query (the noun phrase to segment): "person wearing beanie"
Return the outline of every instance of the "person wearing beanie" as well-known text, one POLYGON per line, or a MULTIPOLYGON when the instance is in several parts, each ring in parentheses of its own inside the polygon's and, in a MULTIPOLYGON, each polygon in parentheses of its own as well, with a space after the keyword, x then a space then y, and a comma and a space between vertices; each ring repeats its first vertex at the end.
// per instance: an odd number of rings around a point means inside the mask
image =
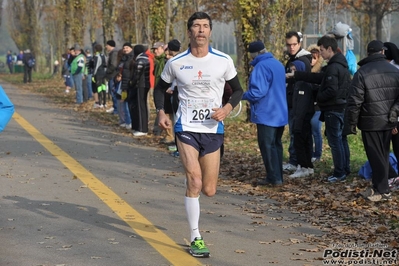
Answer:
POLYGON ((108 40, 106 43, 106 48, 108 46, 112 47, 116 47, 116 44, 114 40, 108 40))
POLYGON ((175 39, 174 39, 169 42, 168 41, 167 47, 168 51, 177 52, 179 52, 181 47, 181 44, 179 40, 175 39))
POLYGON ((131 43, 129 42, 125 42, 122 47, 126 47, 124 46, 132 48, 133 50, 133 47, 131 43))
MULTIPOLYGON (((132 48, 130 44, 128 45, 123 45, 122 48, 121 56, 119 56, 120 60, 119 65, 119 70, 122 75, 120 83, 120 101, 125 103, 125 110, 127 104, 129 115, 124 116, 127 117, 125 118, 130 117, 130 105, 129 103, 130 95, 127 94, 130 93, 130 82, 132 75, 131 68, 134 64, 134 53, 132 48)), ((120 126, 129 129, 131 129, 131 124, 121 123, 120 126)))
POLYGON ((253 67, 249 80, 248 90, 243 95, 242 99, 246 100, 250 103, 251 111, 251 122, 256 124, 257 128, 257 138, 261 154, 267 174, 268 175, 257 182, 258 185, 277 186, 283 185, 283 173, 282 168, 283 148, 281 144, 281 140, 285 126, 288 122, 288 114, 285 87, 285 72, 284 67, 271 53, 267 51, 262 41, 256 41, 249 44, 248 51, 253 59, 250 63, 253 67))
POLYGON ((142 45, 139 44, 134 46, 133 50, 134 54, 135 63, 133 66, 131 77, 132 77, 129 84, 130 94, 129 98, 130 112, 132 123, 133 136, 137 137, 146 136, 148 133, 148 122, 149 118, 147 97, 150 89, 150 62, 148 57, 146 53, 145 54, 146 48, 142 45))
POLYGON ((165 129, 172 127, 171 121, 164 111, 165 91, 171 87, 172 83, 176 82, 179 92, 179 107, 176 113, 176 122, 174 128, 177 147, 186 173, 185 206, 190 232, 190 242, 189 253, 195 257, 209 257, 210 253, 202 237, 199 226, 200 210, 199 196, 201 192, 208 197, 216 195, 220 164, 220 149, 224 140, 224 126, 223 121, 240 101, 243 93, 233 61, 230 56, 217 50, 210 46, 210 39, 212 32, 212 20, 206 12, 196 12, 187 20, 187 31, 190 47, 178 56, 167 62, 163 71, 161 77, 154 90, 154 99, 159 118, 159 125, 165 129), (230 84, 233 92, 228 103, 222 106, 222 98, 226 81, 230 84))
POLYGON ((386 42, 383 44, 386 49, 384 52, 386 59, 392 64, 399 69, 399 50, 397 46, 394 43, 390 42, 386 42))
POLYGON ((372 173, 372 185, 358 195, 369 201, 375 202, 392 200, 388 181, 389 177, 389 164, 390 143, 393 129, 397 126, 399 110, 399 73, 398 69, 391 64, 387 63, 384 53, 386 49, 385 44, 378 40, 373 40, 367 46, 367 50, 368 56, 357 63, 360 67, 354 75, 350 88, 346 106, 345 107, 345 117, 348 122, 351 133, 356 135, 356 129, 361 130, 361 138, 363 142, 366 155, 370 165, 372 173))
POLYGON ((115 82, 115 78, 119 71, 118 70, 118 59, 117 57, 118 53, 118 49, 115 48, 115 44, 116 45, 114 40, 108 40, 105 47, 108 55, 107 65, 106 72, 106 77, 105 77, 108 82, 109 93, 111 94, 112 102, 113 102, 112 106, 105 112, 110 113, 117 114, 118 112, 118 101, 116 97, 115 82))

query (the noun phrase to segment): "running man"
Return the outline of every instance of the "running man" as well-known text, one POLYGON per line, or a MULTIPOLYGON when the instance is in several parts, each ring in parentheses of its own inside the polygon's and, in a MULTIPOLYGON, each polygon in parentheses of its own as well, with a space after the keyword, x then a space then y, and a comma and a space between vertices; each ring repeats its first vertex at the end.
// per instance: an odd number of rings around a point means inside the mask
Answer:
POLYGON ((189 251, 194 257, 209 257, 210 253, 201 236, 199 228, 200 207, 199 196, 201 192, 207 196, 215 196, 220 164, 220 148, 224 140, 224 126, 223 121, 239 102, 243 94, 243 90, 239 82, 233 61, 230 56, 212 48, 209 43, 212 31, 212 22, 210 16, 203 12, 196 12, 189 19, 187 23, 187 32, 190 42, 190 46, 188 50, 167 61, 159 81, 154 91, 154 99, 159 118, 159 125, 165 129, 169 128, 173 125, 163 109, 165 91, 175 79, 178 88, 179 100, 179 105, 176 115, 176 122, 174 127, 177 146, 186 175, 186 184, 185 205, 191 236, 191 243, 189 251), (222 99, 225 81, 232 87, 233 93, 227 104, 222 107, 222 99))

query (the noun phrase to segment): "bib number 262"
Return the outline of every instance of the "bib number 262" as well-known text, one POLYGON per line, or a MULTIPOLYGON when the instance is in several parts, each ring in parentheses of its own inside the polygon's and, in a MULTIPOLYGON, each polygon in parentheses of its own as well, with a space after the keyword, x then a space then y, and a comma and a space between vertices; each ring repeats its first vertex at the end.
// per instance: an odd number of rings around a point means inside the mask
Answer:
POLYGON ((192 116, 192 121, 194 121, 196 122, 209 120, 211 119, 210 110, 211 109, 194 109, 193 111, 192 109, 193 118, 192 116))

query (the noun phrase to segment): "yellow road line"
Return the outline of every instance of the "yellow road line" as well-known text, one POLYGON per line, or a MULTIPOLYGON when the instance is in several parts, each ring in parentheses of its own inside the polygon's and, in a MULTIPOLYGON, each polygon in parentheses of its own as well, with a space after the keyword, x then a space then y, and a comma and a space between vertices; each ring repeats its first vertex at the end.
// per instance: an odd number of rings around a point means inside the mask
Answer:
POLYGON ((180 265, 185 266, 190 265, 202 265, 198 260, 189 255, 187 251, 177 244, 163 232, 159 230, 148 220, 128 204, 125 201, 87 170, 78 162, 40 132, 21 116, 15 112, 12 118, 55 157, 63 164, 94 193, 124 221, 140 236, 148 242, 153 248, 174 265, 180 265))

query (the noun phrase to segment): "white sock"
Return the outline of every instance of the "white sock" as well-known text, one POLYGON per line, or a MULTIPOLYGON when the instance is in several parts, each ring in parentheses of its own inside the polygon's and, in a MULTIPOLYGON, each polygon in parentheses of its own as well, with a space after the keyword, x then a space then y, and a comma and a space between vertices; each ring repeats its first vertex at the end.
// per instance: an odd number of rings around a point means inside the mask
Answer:
POLYGON ((190 229, 191 237, 191 243, 197 237, 201 237, 199 230, 199 224, 200 210, 199 197, 195 198, 185 197, 185 206, 190 229))

